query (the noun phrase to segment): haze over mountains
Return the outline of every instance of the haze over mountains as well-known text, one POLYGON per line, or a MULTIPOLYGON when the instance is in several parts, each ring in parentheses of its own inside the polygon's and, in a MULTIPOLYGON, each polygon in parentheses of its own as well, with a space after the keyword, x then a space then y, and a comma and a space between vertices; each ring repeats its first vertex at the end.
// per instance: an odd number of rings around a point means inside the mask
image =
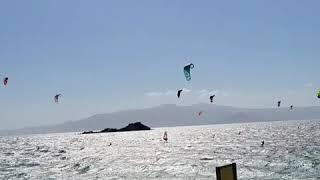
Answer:
POLYGON ((170 104, 144 109, 120 111, 113 113, 99 114, 77 121, 71 121, 56 125, 27 128, 12 130, 0 131, 0 135, 27 134, 47 133, 70 132, 78 132, 94 130, 100 130, 106 128, 118 128, 123 127, 132 122, 140 122, 152 128, 159 127, 186 126, 195 125, 221 124, 251 122, 260 122, 286 120, 301 120, 320 119, 320 107, 316 106, 312 107, 295 107, 291 111, 288 107, 278 108, 252 109, 244 108, 240 108, 225 106, 221 106, 209 104, 197 104, 190 106, 179 106, 170 104), (198 115, 199 111, 204 111, 200 116, 198 115))

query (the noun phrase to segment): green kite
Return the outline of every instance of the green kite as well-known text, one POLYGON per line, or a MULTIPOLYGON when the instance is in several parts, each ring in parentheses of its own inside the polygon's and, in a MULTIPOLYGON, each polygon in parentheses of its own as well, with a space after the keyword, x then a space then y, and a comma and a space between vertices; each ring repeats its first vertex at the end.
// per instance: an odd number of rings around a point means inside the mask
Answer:
POLYGON ((194 66, 191 62, 191 64, 185 66, 184 69, 184 74, 186 78, 187 81, 190 81, 191 79, 191 74, 190 70, 194 68, 194 66))

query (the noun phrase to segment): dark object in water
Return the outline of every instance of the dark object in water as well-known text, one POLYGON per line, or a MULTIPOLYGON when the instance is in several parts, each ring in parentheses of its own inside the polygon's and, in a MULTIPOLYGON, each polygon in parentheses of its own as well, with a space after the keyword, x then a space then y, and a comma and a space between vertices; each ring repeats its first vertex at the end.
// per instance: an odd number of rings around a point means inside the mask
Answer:
POLYGON ((212 157, 203 157, 205 158, 201 158, 200 160, 205 161, 210 161, 215 159, 212 157))
POLYGON ((90 166, 86 166, 78 170, 79 172, 79 174, 83 174, 90 170, 90 166))
POLYGON ((14 154, 14 152, 7 152, 3 154, 6 156, 13 156, 14 154))
POLYGON ((66 151, 64 150, 59 150, 59 153, 66 153, 66 151))
POLYGON ((164 133, 163 140, 167 142, 168 138, 167 136, 167 132, 165 131, 164 133))
POLYGON ((115 132, 132 131, 147 130, 151 130, 151 128, 145 125, 144 126, 141 122, 137 122, 135 123, 131 123, 127 126, 123 128, 119 129, 111 128, 107 128, 103 130, 97 132, 91 131, 84 132, 81 134, 89 134, 100 133, 115 132))
POLYGON ((265 143, 264 144, 264 140, 263 142, 262 140, 261 147, 263 147, 265 143))

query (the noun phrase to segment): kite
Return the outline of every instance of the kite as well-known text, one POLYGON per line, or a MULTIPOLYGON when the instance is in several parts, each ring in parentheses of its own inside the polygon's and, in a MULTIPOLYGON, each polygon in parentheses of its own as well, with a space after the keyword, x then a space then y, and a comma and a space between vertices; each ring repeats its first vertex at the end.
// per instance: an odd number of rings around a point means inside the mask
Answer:
POLYGON ((281 103, 281 101, 276 102, 278 103, 278 107, 280 107, 281 103))
POLYGON ((185 66, 184 69, 184 74, 187 81, 190 81, 191 79, 191 71, 190 70, 194 68, 194 66, 191 62, 190 64, 185 66))
POLYGON ((7 77, 5 77, 3 81, 3 84, 6 86, 8 82, 9 78, 7 77))
POLYGON ((58 94, 54 96, 55 103, 59 104, 57 103, 59 103, 59 98, 61 95, 62 94, 58 94))
POLYGON ((216 95, 212 95, 211 97, 210 95, 210 102, 213 103, 213 99, 215 96, 216 95))
POLYGON ((179 91, 178 89, 177 96, 179 99, 181 95, 181 93, 183 90, 181 88, 179 91))

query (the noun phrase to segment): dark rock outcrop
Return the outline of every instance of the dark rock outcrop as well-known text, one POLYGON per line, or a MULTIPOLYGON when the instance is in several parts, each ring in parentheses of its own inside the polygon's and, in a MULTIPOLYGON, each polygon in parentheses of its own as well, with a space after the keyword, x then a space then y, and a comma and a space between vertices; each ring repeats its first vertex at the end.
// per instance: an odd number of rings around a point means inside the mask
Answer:
POLYGON ((145 130, 150 130, 151 128, 145 125, 144 126, 141 122, 137 122, 135 123, 131 123, 127 126, 118 130, 119 131, 130 131, 145 130))
POLYGON ((114 128, 107 128, 105 129, 100 131, 100 133, 111 132, 117 132, 118 130, 114 128))
POLYGON ((99 133, 116 132, 132 131, 147 130, 151 130, 151 128, 145 125, 140 122, 135 122, 137 123, 131 123, 125 127, 119 129, 111 128, 107 128, 100 131, 95 132, 93 131, 89 131, 81 133, 83 134, 90 134, 99 133))

